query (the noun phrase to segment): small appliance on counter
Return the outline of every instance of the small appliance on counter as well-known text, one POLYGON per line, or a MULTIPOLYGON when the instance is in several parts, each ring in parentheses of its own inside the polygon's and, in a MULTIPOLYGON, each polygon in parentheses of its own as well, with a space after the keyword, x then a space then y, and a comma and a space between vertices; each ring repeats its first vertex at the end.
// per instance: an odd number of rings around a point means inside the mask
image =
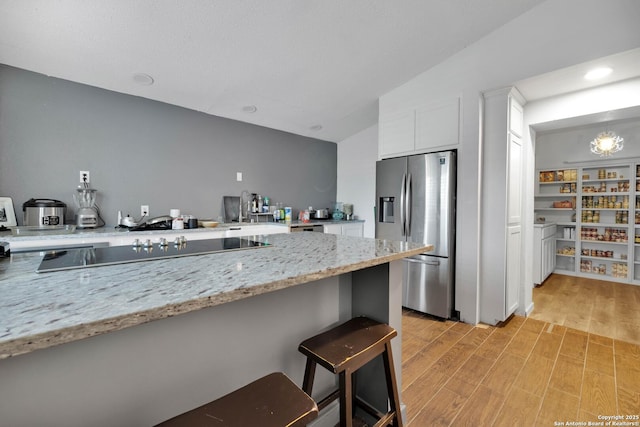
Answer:
POLYGON ((23 204, 23 224, 26 226, 59 226, 64 224, 65 220, 66 204, 58 200, 39 198, 37 199, 31 198, 23 204))
POLYGON ((335 220, 343 220, 344 216, 343 209, 343 203, 341 202, 337 202, 334 204, 334 208, 332 214, 332 219, 335 220))
POLYGON ((96 205, 96 196, 97 190, 84 187, 78 187, 74 195, 74 199, 78 208, 76 212, 76 225, 80 228, 95 228, 99 226, 99 217, 96 205))
POLYGON ((343 205, 343 211, 345 219, 349 221, 354 219, 353 210, 353 204, 349 204, 345 203, 343 205))
POLYGON ((228 223, 231 222, 242 222, 242 217, 246 218, 247 216, 243 214, 243 210, 242 205, 243 201, 241 197, 235 196, 223 196, 224 216, 224 221, 228 223))

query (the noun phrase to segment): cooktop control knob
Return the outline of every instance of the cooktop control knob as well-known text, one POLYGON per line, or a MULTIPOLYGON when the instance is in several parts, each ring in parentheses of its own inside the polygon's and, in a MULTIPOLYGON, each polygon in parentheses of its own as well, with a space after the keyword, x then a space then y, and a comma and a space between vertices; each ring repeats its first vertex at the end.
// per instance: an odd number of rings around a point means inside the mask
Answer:
POLYGON ((165 238, 160 238, 159 241, 159 246, 161 247, 165 247, 169 244, 167 244, 167 239, 165 238))
POLYGON ((153 246, 152 245, 151 241, 150 239, 146 239, 145 243, 144 241, 144 246, 147 247, 153 246))
POLYGON ((140 247, 141 245, 140 240, 136 238, 133 243, 132 245, 135 249, 135 247, 140 247))

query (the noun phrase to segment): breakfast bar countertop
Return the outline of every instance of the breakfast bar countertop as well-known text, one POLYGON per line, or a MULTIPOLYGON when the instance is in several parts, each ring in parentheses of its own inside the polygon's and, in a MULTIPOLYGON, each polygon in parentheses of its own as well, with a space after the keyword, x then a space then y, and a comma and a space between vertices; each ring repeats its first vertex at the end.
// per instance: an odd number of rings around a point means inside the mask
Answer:
POLYGON ((351 237, 319 233, 294 233, 261 236, 257 239, 271 244, 264 248, 211 254, 39 274, 35 272, 42 258, 36 253, 15 254, 0 261, 0 360, 9 357, 189 312, 385 263, 430 251, 431 245, 351 237))

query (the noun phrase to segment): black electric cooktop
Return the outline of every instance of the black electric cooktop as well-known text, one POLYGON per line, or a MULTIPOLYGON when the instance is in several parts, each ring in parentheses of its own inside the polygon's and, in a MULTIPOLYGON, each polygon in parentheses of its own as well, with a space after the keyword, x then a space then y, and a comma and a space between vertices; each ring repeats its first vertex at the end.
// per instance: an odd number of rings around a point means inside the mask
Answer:
POLYGON ((243 250, 268 246, 270 244, 255 241, 244 238, 221 238, 189 241, 179 240, 175 242, 167 240, 166 244, 143 242, 139 245, 93 248, 84 248, 54 251, 47 252, 36 272, 38 273, 119 264, 188 256, 208 254, 233 250, 243 250))

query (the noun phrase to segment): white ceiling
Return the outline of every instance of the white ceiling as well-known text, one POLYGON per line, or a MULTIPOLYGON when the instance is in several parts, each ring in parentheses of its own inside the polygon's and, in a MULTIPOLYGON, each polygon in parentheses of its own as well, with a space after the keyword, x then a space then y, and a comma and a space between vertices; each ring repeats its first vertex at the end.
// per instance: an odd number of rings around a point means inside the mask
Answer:
MULTIPOLYGON (((440 62, 535 6, 544 0, 348 0, 62 0, 0 0, 0 63, 101 88, 160 101, 211 114, 307 136, 337 142, 377 123, 377 101, 380 96, 440 62), (151 76, 154 84, 147 85, 136 82, 139 73, 151 76), (252 113, 244 110, 251 105, 258 109, 252 113)), ((584 69, 601 61, 594 61, 517 83, 525 98, 532 100, 639 75, 640 49, 630 53, 615 55, 605 62, 616 67, 615 77, 596 83, 584 83, 581 77, 584 69)))
MULTIPOLYGON (((640 76, 640 47, 631 50, 579 64, 527 79, 514 84, 529 103, 536 100, 579 91, 586 89, 637 78, 640 76), (595 81, 585 80, 584 75, 592 69, 610 67, 613 71, 610 75, 595 81)), ((544 123, 538 123, 533 126, 538 133, 551 132, 590 125, 594 123, 611 123, 619 121, 636 120, 640 117, 640 106, 627 108, 556 120, 544 123)))
POLYGON ((339 141, 377 122, 377 98, 433 66, 543 1, 541 0, 348 0, 187 0, 183 1, 157 0, 0 0, 0 63, 101 88, 160 101, 211 114, 331 141, 339 141), (135 73, 147 74, 155 80, 151 86, 135 82, 135 73), (242 109, 254 105, 258 110, 252 114, 242 109))
POLYGON ((638 48, 576 65, 537 76, 515 83, 518 89, 528 102, 557 95, 563 93, 575 92, 596 86, 604 85, 640 76, 640 48, 638 48), (614 71, 610 75, 596 81, 591 81, 584 79, 584 75, 592 69, 609 67, 614 71))

